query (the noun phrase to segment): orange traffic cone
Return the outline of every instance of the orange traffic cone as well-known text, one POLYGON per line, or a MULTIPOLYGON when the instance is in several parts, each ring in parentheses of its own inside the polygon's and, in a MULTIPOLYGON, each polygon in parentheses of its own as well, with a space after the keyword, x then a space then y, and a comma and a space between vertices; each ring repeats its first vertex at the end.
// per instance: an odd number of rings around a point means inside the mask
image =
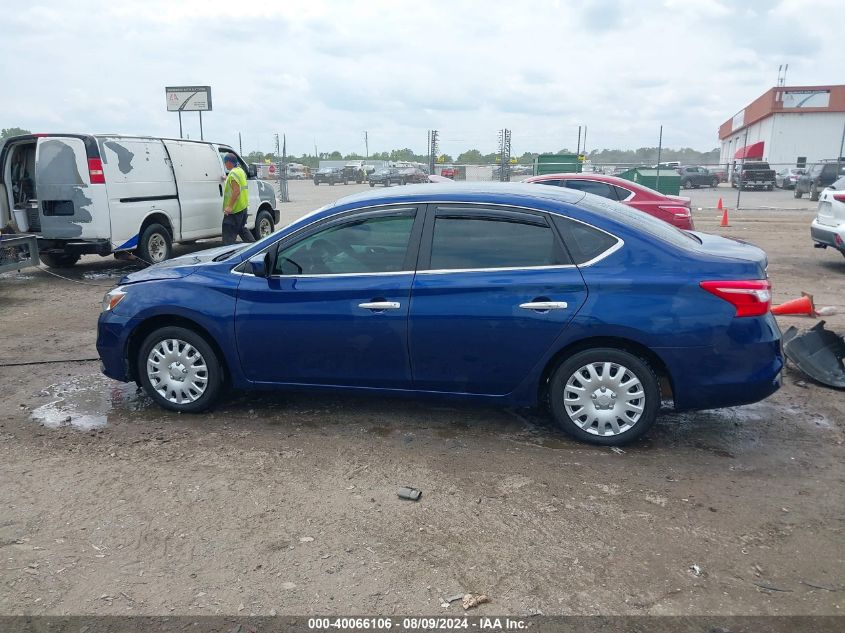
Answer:
POLYGON ((776 315, 793 315, 816 316, 812 295, 803 292, 800 298, 791 300, 777 306, 772 307, 771 312, 776 315))
MULTIPOLYGON (((730 227, 731 225, 729 224, 728 215, 728 209, 724 207, 720 225, 720 227, 730 227)), ((720 200, 720 206, 721 204, 721 198, 720 200)))
POLYGON ((717 209, 718 210, 723 210, 723 204, 721 196, 718 200, 717 209))

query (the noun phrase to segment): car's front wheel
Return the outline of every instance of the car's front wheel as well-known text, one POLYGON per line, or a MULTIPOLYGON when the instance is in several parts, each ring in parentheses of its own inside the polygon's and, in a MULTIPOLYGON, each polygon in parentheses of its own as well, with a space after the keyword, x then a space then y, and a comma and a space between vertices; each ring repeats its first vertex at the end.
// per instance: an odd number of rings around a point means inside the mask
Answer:
POLYGON ((600 445, 615 446, 628 443, 644 435, 655 421, 660 405, 660 392, 657 377, 645 361, 629 352, 612 348, 597 348, 576 353, 563 361, 552 374, 549 387, 549 396, 553 417, 565 432, 582 441, 600 445))
POLYGON ((213 404, 220 392, 223 381, 223 371, 216 353, 202 336, 187 328, 172 326, 158 329, 149 334, 141 345, 137 360, 137 375, 146 392, 162 407, 176 411, 190 413, 203 411, 213 404))
POLYGON ((803 193, 799 190, 797 184, 794 189, 793 194, 794 198, 799 199, 802 197, 803 193))

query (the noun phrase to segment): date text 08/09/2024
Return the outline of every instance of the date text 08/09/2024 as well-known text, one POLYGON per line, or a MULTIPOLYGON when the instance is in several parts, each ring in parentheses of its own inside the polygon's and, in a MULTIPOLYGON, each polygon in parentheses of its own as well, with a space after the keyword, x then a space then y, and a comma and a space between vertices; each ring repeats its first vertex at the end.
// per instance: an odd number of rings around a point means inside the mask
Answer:
POLYGON ((521 619, 490 617, 478 617, 474 618, 460 617, 410 617, 399 619, 387 617, 356 617, 346 618, 339 617, 335 618, 309 618, 308 623, 308 628, 314 630, 371 630, 375 631, 396 629, 409 630, 455 629, 502 630, 518 630, 527 628, 527 623, 521 619))

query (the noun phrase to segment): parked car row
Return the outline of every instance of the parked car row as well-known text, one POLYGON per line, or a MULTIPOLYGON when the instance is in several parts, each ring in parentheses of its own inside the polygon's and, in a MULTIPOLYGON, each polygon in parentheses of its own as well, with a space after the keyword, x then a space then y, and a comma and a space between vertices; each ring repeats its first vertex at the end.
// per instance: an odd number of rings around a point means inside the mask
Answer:
POLYGON ((378 170, 369 176, 368 180, 371 188, 378 184, 388 187, 392 184, 405 185, 411 183, 424 183, 429 182, 427 173, 422 170, 414 167, 402 168, 395 168, 391 167, 378 170))

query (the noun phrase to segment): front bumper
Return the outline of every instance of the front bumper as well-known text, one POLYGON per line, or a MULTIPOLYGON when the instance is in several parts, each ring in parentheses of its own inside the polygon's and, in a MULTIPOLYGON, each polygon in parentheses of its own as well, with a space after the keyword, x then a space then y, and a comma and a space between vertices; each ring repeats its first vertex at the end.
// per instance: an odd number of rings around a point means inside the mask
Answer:
POLYGON ((820 224, 816 218, 811 223, 810 233, 812 239, 817 246, 824 248, 830 246, 845 252, 845 225, 832 226, 820 224))
POLYGON ((98 328, 96 348, 102 364, 102 373, 111 378, 123 382, 130 382, 133 378, 128 363, 126 352, 128 339, 133 329, 132 319, 118 314, 113 311, 101 313, 98 322, 98 328))

